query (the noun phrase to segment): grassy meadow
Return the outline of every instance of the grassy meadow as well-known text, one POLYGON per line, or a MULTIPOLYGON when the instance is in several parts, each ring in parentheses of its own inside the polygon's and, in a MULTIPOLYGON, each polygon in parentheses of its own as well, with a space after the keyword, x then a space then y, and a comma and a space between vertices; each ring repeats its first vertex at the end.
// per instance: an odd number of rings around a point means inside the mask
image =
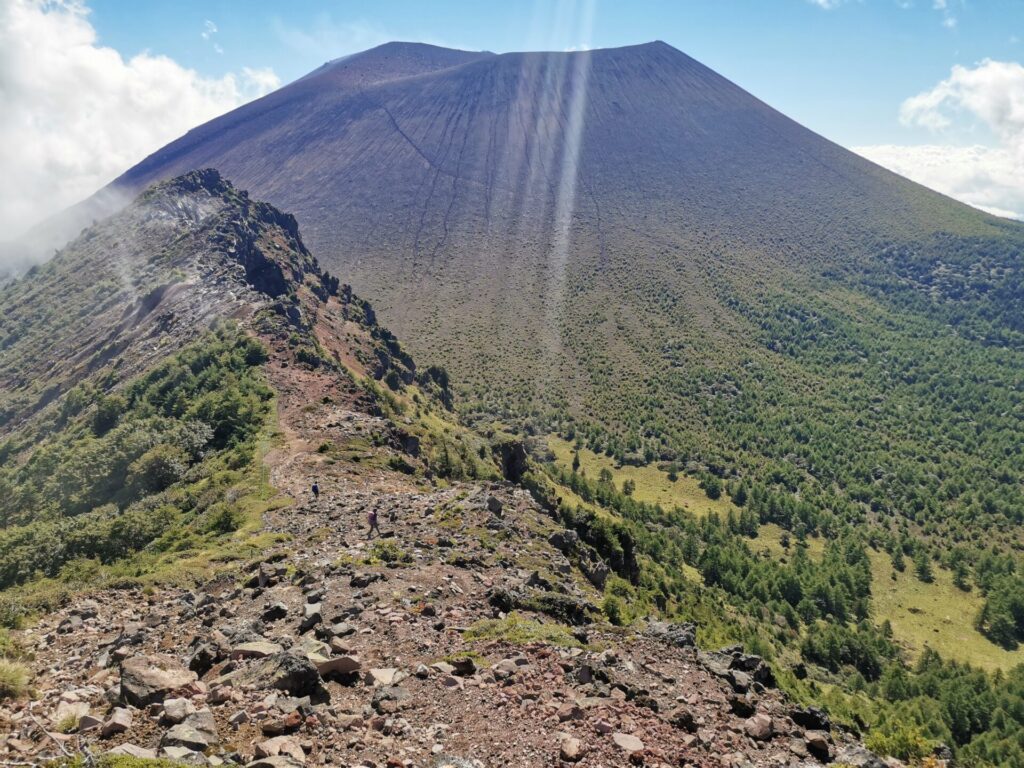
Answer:
MULTIPOLYGON (((582 448, 580 452, 580 470, 589 478, 596 479, 603 468, 612 472, 614 485, 621 491, 626 481, 631 480, 636 484, 632 496, 640 502, 659 505, 665 509, 679 508, 699 516, 714 512, 724 517, 731 511, 738 513, 738 509, 725 494, 715 500, 708 498, 697 479, 680 474, 674 482, 669 478, 669 474, 653 465, 637 466, 616 464, 613 458, 582 448)), ((548 437, 548 446, 554 454, 558 465, 567 468, 572 466, 574 450, 573 444, 554 434, 548 437)))

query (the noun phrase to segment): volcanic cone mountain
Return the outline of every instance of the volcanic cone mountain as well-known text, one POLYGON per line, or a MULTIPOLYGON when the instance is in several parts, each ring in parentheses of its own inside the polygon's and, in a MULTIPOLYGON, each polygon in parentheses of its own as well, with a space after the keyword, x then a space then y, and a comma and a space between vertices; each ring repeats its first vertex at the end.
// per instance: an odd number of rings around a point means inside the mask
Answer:
MULTIPOLYGON (((471 53, 397 42, 332 62, 275 93, 197 128, 125 173, 112 188, 133 190, 196 167, 215 167, 252 193, 294 213, 323 264, 349 278, 417 354, 446 365, 463 389, 465 408, 541 430, 580 434, 594 448, 630 462, 666 461, 717 474, 752 472, 786 488, 850 488, 876 512, 903 511, 939 494, 956 510, 970 505, 918 460, 942 463, 954 477, 976 477, 992 434, 1005 433, 1022 332, 1020 259, 1024 227, 969 208, 877 167, 799 125, 678 50, 657 42, 626 48, 570 53, 471 53), (946 444, 959 416, 947 395, 928 403, 922 423, 905 417, 940 387, 968 406, 975 422, 993 421, 996 431, 946 444)), ((1021 500, 1011 484, 999 484, 1008 505, 1021 500)), ((999 503, 978 513, 1004 519, 999 503)))
POLYGON ((92 225, 51 260, 0 290, 0 626, 0 745, 7 763, 39 763, 84 749, 267 768, 298 765, 776 765, 822 761, 877 767, 855 735, 886 754, 996 766, 1020 762, 1022 676, 1024 505, 1024 236, 1021 225, 982 214, 893 175, 809 132, 678 51, 657 44, 582 53, 489 55, 396 43, 330 63, 282 90, 197 129, 132 169, 77 213, 144 193, 121 212, 92 225), (420 368, 348 283, 409 343, 420 368))

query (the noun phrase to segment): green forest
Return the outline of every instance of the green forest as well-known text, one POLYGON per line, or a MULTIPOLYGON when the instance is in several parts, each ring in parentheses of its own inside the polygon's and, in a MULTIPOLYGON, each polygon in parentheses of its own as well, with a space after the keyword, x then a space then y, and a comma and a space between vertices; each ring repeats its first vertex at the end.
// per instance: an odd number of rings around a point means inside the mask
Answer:
POLYGON ((560 331, 565 356, 583 368, 575 394, 565 394, 557 382, 529 383, 509 369, 507 386, 533 388, 505 394, 475 383, 463 387, 460 408, 469 420, 517 423, 527 434, 559 434, 625 467, 663 466, 740 494, 759 521, 774 523, 796 536, 817 534, 833 540, 846 528, 856 529, 900 568, 948 569, 962 589, 984 595, 986 604, 975 626, 998 647, 1013 649, 1024 640, 1020 584, 1024 498, 1024 340, 1020 333, 1019 237, 1008 229, 1003 239, 948 235, 915 244, 875 243, 870 258, 853 258, 818 275, 812 268, 792 275, 724 273, 708 284, 696 279, 685 297, 669 282, 651 283, 651 275, 608 273, 596 278, 619 291, 623 299, 595 308, 588 293, 573 293, 560 331), (716 335, 689 306, 700 300, 716 305, 729 332, 716 335), (637 334, 621 302, 640 301, 651 323, 637 334))
MULTIPOLYGON (((603 607, 610 620, 620 623, 656 611, 698 622, 701 646, 738 642, 771 660, 781 684, 798 700, 825 704, 845 726, 864 733, 869 748, 905 760, 921 760, 942 744, 950 747, 964 766, 1024 766, 1024 666, 989 672, 946 658, 927 648, 915 661, 904 652, 887 622, 874 622, 871 608, 872 580, 868 553, 887 551, 923 580, 931 578, 931 559, 924 548, 903 551, 904 542, 891 540, 874 529, 811 514, 813 507, 793 501, 791 497, 739 483, 724 485, 710 478, 705 484, 710 495, 726 492, 741 512, 721 517, 714 512, 700 517, 679 509, 668 510, 635 500, 630 487, 616 488, 609 472, 592 479, 579 470, 577 460, 570 469, 550 462, 533 482, 534 493, 557 507, 562 520, 612 564, 620 578, 608 582, 603 607), (751 547, 760 525, 771 521, 792 528, 791 555, 783 562, 751 547), (827 531, 820 561, 808 556, 808 533, 827 531), (567 490, 584 505, 558 502, 567 490), (822 671, 808 676, 805 665, 822 671)), ((985 557, 976 566, 976 586, 988 595, 981 620, 991 624, 1019 609, 1019 590, 1014 591, 1013 559, 985 557)))
POLYGON ((44 577, 54 577, 85 562, 114 563, 142 549, 187 549, 203 537, 233 532, 243 521, 241 510, 224 493, 234 485, 247 482, 245 470, 254 460, 256 441, 272 410, 273 393, 264 380, 260 366, 267 359, 264 347, 235 327, 224 325, 139 377, 112 389, 106 381, 94 381, 71 389, 47 423, 12 435, 0 444, 0 574, 0 589, 44 577), (17 460, 24 450, 29 454, 26 461, 17 460))

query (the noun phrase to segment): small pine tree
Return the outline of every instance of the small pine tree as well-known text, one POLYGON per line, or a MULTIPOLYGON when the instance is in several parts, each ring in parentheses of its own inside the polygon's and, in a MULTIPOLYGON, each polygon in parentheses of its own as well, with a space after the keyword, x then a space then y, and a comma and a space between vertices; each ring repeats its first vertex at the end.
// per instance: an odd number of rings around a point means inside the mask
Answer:
POLYGON ((967 592, 971 591, 971 586, 969 580, 969 571, 965 562, 959 559, 954 563, 953 570, 953 582, 956 587, 961 590, 967 592))
POLYGON ((931 564, 931 560, 927 552, 922 548, 916 552, 914 559, 915 574, 919 580, 925 583, 930 583, 934 580, 934 576, 931 564))
POLYGON ((721 497, 722 489, 722 484, 718 477, 709 474, 705 476, 701 483, 701 486, 708 497, 713 500, 717 500, 721 497))
POLYGON ((741 482, 731 494, 733 503, 741 507, 747 503, 749 492, 745 482, 741 482))
POLYGON ((905 571, 906 566, 902 549, 897 546, 893 551, 891 556, 893 571, 900 572, 905 571))

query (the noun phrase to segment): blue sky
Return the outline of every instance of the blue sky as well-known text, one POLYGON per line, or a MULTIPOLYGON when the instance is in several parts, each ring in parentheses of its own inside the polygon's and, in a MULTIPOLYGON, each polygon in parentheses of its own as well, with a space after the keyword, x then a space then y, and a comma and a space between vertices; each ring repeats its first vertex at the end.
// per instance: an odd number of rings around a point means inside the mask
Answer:
POLYGON ((86 197, 152 152, 190 129, 305 74, 324 62, 392 40, 419 41, 479 51, 562 50, 629 45, 660 39, 688 53, 804 125, 882 165, 968 203, 1000 215, 1024 216, 1024 0, 537 0, 497 3, 462 0, 319 0, 229 0, 0 0, 0 230, 17 232, 86 197))
POLYGON ((128 56, 144 50, 168 55, 183 64, 215 77, 244 66, 272 68, 284 83, 293 80, 327 60, 389 40, 415 40, 474 50, 510 51, 579 46, 612 47, 661 39, 688 53, 802 123, 845 145, 923 141, 924 131, 899 124, 900 102, 945 78, 954 64, 971 65, 986 58, 1020 60, 1024 55, 1024 8, 1022 0, 949 0, 944 10, 932 0, 851 0, 847 2, 796 0, 651 0, 625 3, 595 0, 590 31, 586 31, 586 3, 561 3, 570 23, 558 24, 554 2, 487 3, 459 1, 437 2, 315 2, 311 0, 228 2, 91 0, 92 20, 102 42, 128 56), (217 30, 204 38, 210 21, 217 30))

